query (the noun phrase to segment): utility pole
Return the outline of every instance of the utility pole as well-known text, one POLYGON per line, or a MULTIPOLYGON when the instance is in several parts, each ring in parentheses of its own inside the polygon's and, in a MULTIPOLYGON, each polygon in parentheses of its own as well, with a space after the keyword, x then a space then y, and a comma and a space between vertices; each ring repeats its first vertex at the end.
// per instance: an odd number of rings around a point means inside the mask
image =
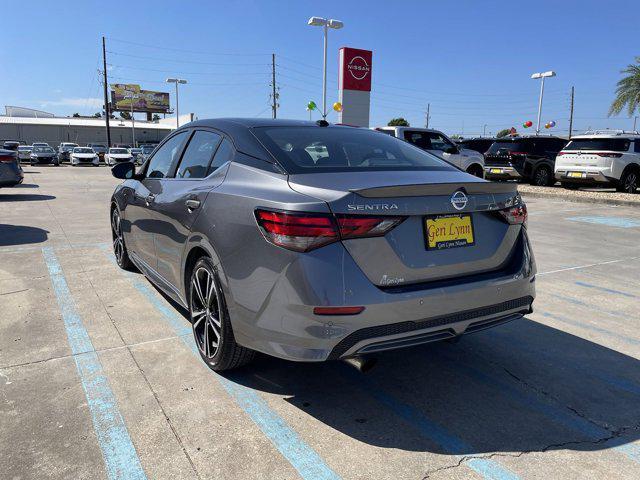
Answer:
POLYGON ((272 118, 275 119, 277 118, 277 104, 276 83, 276 77, 275 56, 275 52, 272 55, 272 118))
POLYGON ((426 128, 429 128, 430 116, 430 103, 427 104, 426 120, 425 124, 426 128))
POLYGON ((103 35, 102 40, 103 62, 103 76, 104 98, 104 105, 106 124, 107 148, 111 147, 110 120, 110 112, 108 98, 108 87, 107 72, 106 53, 105 38, 103 35))
POLYGON ((634 124, 633 129, 634 133, 636 130, 637 132, 636 127, 638 116, 634 116, 634 124))
POLYGON ((571 139, 573 126, 573 122, 574 102, 574 86, 572 86, 571 90, 570 111, 569 132, 569 139, 571 139))

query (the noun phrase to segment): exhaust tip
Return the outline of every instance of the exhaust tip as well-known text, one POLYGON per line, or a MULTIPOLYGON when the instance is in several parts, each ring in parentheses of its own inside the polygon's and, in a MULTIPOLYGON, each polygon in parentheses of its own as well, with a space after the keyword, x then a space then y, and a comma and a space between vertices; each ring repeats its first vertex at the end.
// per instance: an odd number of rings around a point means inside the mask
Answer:
POLYGON ((353 367, 361 373, 366 373, 372 369, 376 365, 377 359, 370 357, 356 356, 354 357, 350 357, 343 359, 344 362, 353 367))

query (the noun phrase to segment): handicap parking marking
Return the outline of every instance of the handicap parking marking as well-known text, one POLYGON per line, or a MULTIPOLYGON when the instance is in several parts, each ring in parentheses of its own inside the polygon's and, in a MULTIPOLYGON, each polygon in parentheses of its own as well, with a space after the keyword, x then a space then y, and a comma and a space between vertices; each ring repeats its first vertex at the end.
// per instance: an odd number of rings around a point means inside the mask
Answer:
POLYGON ((594 216, 577 216, 575 217, 567 217, 566 219, 571 221, 602 225, 621 228, 635 228, 640 227, 640 220, 627 217, 594 216))
MULTIPOLYGON (((217 374, 203 365, 222 386, 229 395, 252 420, 283 456, 298 472, 304 480, 340 480, 340 476, 335 473, 324 461, 320 455, 309 445, 287 424, 285 420, 269 407, 267 403, 256 391, 217 374)), ((146 279, 142 280, 135 274, 126 272, 126 276, 130 279, 134 287, 139 292, 157 309, 164 321, 168 323, 181 338, 197 359, 202 361, 192 336, 184 336, 185 329, 191 332, 191 327, 184 324, 186 320, 173 309, 164 304, 146 279)), ((109 249, 102 249, 114 265, 118 266, 109 249)))
POLYGON ((142 480, 147 478, 141 465, 138 455, 130 437, 126 426, 118 408, 116 399, 79 313, 77 309, 60 264, 52 247, 43 247, 42 251, 58 304, 61 311, 68 340, 92 418, 93 427, 101 449, 109 480, 142 480))

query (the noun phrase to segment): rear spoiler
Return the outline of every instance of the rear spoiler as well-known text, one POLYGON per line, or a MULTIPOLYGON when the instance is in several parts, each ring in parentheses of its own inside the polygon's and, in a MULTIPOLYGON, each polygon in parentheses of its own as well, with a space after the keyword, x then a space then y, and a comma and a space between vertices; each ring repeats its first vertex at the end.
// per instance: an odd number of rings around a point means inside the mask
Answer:
POLYGON ((350 190, 351 192, 366 198, 402 197, 423 196, 436 196, 451 195, 457 191, 461 190, 467 194, 471 195, 482 194, 517 194, 517 184, 479 181, 479 182, 446 183, 438 184, 415 184, 391 186, 369 188, 358 190, 350 190))

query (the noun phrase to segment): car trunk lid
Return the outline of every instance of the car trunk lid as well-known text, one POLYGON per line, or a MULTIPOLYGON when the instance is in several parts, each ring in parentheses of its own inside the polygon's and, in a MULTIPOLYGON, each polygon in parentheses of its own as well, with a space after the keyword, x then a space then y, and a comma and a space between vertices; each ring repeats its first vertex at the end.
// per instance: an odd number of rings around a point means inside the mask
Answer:
POLYGON ((381 287, 426 282, 476 274, 498 269, 508 262, 520 231, 520 225, 510 225, 495 211, 509 207, 520 201, 515 185, 488 182, 461 172, 449 171, 429 171, 379 172, 360 172, 356 175, 340 173, 316 173, 290 176, 289 182, 292 189, 327 202, 334 214, 404 217, 404 221, 383 236, 343 240, 342 243, 371 282, 381 287), (461 192, 462 198, 452 198, 457 192, 461 192))

